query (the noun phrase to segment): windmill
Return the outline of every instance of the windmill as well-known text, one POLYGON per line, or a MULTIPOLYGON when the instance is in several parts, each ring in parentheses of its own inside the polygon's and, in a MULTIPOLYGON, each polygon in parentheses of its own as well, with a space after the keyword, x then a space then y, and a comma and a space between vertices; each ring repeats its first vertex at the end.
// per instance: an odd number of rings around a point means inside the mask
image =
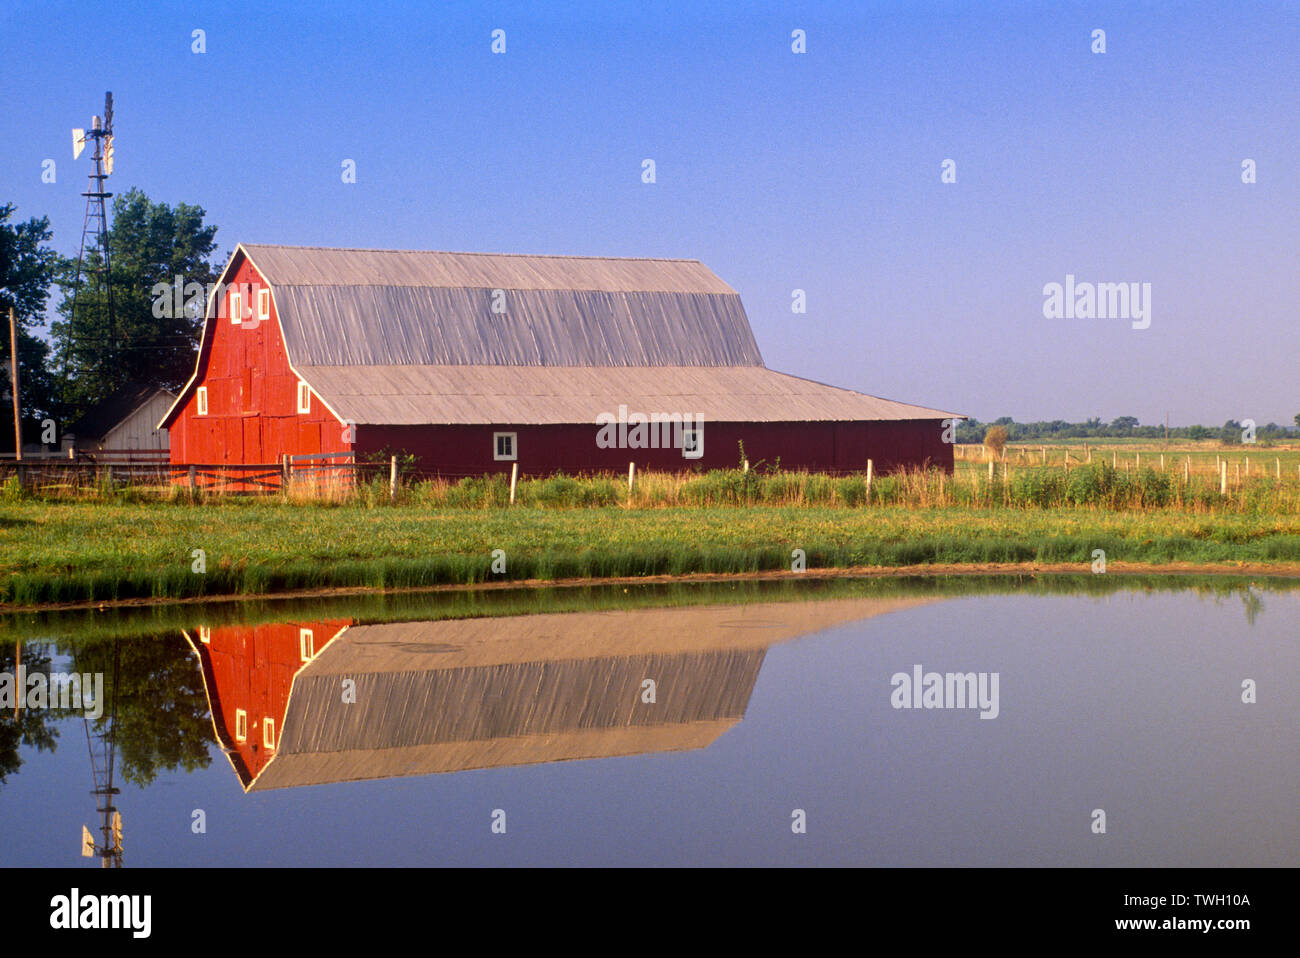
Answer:
POLYGON ((108 242, 108 218, 105 203, 113 194, 105 190, 105 179, 113 173, 115 158, 113 134, 113 97, 111 91, 106 93, 103 116, 93 116, 90 130, 77 128, 72 130, 74 161, 91 143, 93 168, 89 176, 88 190, 82 193, 87 199, 80 250, 69 318, 70 333, 64 359, 64 375, 66 379, 72 339, 76 334, 76 312, 87 248, 99 248, 100 256, 97 272, 106 296, 107 319, 111 350, 116 353, 117 334, 110 277, 110 258, 108 242))
POLYGON ((96 799, 96 809, 101 817, 100 831, 102 838, 98 843, 88 826, 82 825, 81 851, 82 857, 100 856, 102 868, 121 868, 123 855, 122 844, 123 831, 121 815, 113 801, 120 791, 114 784, 116 749, 116 726, 117 680, 120 664, 118 641, 113 641, 114 654, 112 688, 113 702, 108 723, 104 729, 92 732, 90 718, 83 718, 94 787, 91 793, 96 799))

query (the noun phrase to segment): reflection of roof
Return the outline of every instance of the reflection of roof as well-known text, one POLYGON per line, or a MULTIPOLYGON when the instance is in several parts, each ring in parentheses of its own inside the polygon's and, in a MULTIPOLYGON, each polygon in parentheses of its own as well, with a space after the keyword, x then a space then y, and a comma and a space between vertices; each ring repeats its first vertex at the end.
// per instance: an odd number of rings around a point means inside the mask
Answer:
POLYGON ((91 408, 68 428, 67 432, 81 440, 102 438, 116 426, 147 402, 156 392, 163 392, 170 398, 176 398, 171 392, 155 385, 138 383, 128 383, 91 408))
POLYGON ((545 615, 363 626, 346 629, 295 676, 274 757, 246 787, 251 790, 705 747, 742 717, 769 645, 833 625, 919 604, 926 600, 843 600, 545 615), (641 701, 642 681, 656 680, 655 704, 641 701), (341 694, 345 677, 355 681, 355 703, 346 703, 341 694))

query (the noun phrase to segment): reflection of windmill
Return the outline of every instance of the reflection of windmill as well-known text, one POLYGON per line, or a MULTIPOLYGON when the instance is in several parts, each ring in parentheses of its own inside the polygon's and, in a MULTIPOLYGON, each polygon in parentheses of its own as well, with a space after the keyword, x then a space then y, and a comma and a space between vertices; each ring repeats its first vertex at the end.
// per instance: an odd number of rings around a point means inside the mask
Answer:
POLYGON ((94 786, 92 793, 96 798, 96 807, 102 821, 100 828, 102 840, 97 844, 94 836, 85 825, 82 829, 82 855, 87 858, 98 854, 103 868, 122 867, 122 822, 120 813, 113 803, 120 790, 114 784, 117 690, 116 686, 119 668, 119 651, 116 639, 113 644, 114 650, 112 686, 113 703, 107 726, 101 731, 92 732, 90 718, 84 718, 86 736, 94 786))
POLYGON ((87 197, 82 237, 69 321, 70 330, 69 345, 64 358, 64 372, 66 377, 71 342, 76 333, 75 318, 88 237, 93 248, 97 245, 101 253, 98 271, 106 297, 107 319, 111 347, 116 353, 116 327, 110 276, 110 258, 108 242, 108 226, 105 200, 114 194, 104 190, 104 181, 114 170, 113 117, 113 100, 111 92, 106 92, 104 116, 93 116, 91 130, 76 129, 72 130, 74 159, 80 156, 89 139, 92 144, 93 169, 89 176, 88 190, 81 195, 87 197))

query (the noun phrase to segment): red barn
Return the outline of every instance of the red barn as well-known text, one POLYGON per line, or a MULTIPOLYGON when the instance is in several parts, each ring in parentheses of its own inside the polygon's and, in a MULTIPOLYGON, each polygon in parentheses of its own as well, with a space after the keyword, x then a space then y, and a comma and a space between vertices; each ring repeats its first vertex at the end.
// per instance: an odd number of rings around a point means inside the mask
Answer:
POLYGON ((640 469, 736 467, 742 440, 748 459, 819 471, 862 471, 870 458, 878 474, 910 466, 952 469, 951 413, 874 397, 768 370, 763 362, 738 294, 699 261, 340 249, 240 244, 209 301, 196 372, 159 425, 170 430, 172 463, 273 463, 288 455, 404 451, 415 455, 420 472, 452 476, 507 471, 517 462, 522 473, 624 471, 633 460, 640 469))

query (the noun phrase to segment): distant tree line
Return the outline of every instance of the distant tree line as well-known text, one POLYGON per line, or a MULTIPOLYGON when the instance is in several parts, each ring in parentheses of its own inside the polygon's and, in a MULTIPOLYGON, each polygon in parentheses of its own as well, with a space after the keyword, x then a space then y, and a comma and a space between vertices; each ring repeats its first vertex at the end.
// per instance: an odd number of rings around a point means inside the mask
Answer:
MULTIPOLYGON (((1079 424, 1060 420, 1017 423, 1010 417, 1002 417, 991 422, 983 422, 972 418, 959 423, 956 432, 956 442, 976 444, 983 443, 990 430, 1001 426, 1005 431, 1005 441, 1020 442, 1100 438, 1137 438, 1161 440, 1167 435, 1169 439, 1188 440, 1216 439, 1227 444, 1241 443, 1245 427, 1238 420, 1228 420, 1222 427, 1209 427, 1201 425, 1170 427, 1166 430, 1165 425, 1141 425, 1136 417, 1121 415, 1108 424, 1095 417, 1079 424)), ((1256 441, 1295 441, 1300 438, 1300 412, 1294 426, 1283 426, 1273 422, 1255 427, 1256 441)))

